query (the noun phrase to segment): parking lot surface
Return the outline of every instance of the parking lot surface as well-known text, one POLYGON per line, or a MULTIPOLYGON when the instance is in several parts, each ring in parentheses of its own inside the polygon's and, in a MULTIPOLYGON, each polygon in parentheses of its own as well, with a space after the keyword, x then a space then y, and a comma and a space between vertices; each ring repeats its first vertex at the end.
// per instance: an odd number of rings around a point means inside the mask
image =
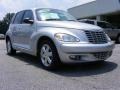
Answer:
POLYGON ((36 58, 32 56, 19 52, 14 56, 8 56, 6 53, 5 42, 4 40, 0 40, 0 90, 120 90, 120 45, 117 44, 115 49, 111 58, 108 59, 105 63, 101 64, 89 63, 85 64, 73 65, 64 65, 60 68, 54 71, 49 71, 42 69, 42 68, 38 61, 35 60, 36 58))

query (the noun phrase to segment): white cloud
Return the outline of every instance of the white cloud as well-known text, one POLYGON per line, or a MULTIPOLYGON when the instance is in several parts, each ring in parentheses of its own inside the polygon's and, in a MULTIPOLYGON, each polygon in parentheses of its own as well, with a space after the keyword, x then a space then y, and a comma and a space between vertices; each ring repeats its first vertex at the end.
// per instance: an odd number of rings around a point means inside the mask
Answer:
POLYGON ((0 12, 1 10, 0 15, 0 19, 2 19, 2 18, 6 13, 10 12, 14 12, 24 9, 37 7, 44 8, 53 8, 62 9, 66 10, 66 9, 76 5, 82 4, 90 1, 94 1, 92 0, 0 0, 0 12))

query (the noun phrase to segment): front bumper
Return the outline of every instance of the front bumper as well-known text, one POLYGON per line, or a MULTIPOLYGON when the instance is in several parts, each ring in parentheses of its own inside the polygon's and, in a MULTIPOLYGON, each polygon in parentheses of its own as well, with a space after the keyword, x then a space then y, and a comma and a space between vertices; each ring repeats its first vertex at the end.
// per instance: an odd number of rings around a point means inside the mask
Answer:
POLYGON ((105 60, 111 56, 112 54, 112 52, 115 46, 114 42, 109 42, 105 44, 95 44, 85 43, 87 44, 83 43, 85 44, 79 43, 80 44, 76 43, 70 44, 71 43, 67 44, 63 44, 61 45, 59 51, 58 49, 59 55, 59 56, 62 62, 67 63, 73 63, 84 62, 88 62, 101 60, 105 60))

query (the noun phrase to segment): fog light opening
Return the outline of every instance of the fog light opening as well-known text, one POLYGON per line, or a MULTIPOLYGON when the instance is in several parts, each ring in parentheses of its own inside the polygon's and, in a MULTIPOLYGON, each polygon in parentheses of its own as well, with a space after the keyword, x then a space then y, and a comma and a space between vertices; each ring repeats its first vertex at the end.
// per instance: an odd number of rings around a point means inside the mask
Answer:
POLYGON ((81 60, 81 56, 79 55, 72 55, 68 57, 72 60, 81 60))

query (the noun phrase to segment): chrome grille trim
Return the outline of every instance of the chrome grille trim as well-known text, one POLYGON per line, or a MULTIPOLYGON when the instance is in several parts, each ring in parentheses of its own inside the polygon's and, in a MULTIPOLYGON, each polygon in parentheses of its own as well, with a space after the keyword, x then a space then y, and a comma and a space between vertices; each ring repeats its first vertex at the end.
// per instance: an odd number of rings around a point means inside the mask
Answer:
POLYGON ((97 44, 102 44, 107 43, 107 38, 104 32, 102 31, 96 31, 98 32, 94 31, 85 31, 85 33, 90 43, 97 44))

